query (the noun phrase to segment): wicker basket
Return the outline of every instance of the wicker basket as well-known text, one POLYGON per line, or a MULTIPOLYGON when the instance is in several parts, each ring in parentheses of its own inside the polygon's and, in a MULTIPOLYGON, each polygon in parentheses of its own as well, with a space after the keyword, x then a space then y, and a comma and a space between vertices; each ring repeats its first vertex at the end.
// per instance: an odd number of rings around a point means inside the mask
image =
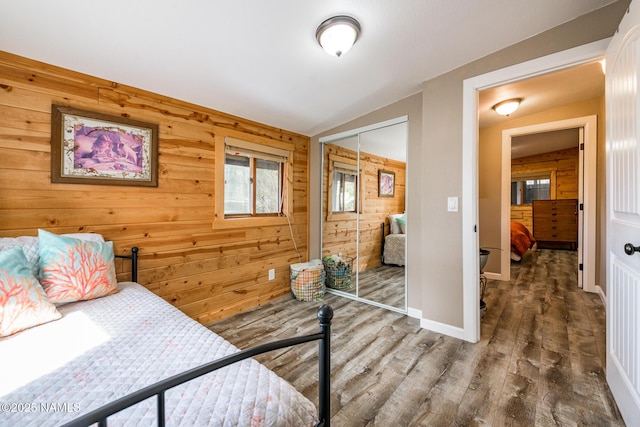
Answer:
POLYGON ((333 289, 344 290, 351 289, 353 281, 352 279, 353 273, 353 258, 348 256, 336 255, 330 255, 323 258, 324 269, 326 274, 326 286, 333 289))
POLYGON ((293 264, 290 267, 291 293, 294 298, 301 301, 317 301, 322 300, 326 291, 325 284, 325 272, 322 262, 318 259, 309 262, 293 264))

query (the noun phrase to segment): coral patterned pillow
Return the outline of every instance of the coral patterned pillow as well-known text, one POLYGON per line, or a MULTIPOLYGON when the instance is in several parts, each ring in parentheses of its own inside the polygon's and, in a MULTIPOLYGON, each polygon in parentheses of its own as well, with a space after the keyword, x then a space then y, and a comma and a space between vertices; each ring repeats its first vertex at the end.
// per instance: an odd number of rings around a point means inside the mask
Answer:
POLYGON ((60 304, 82 300, 88 300, 112 294, 118 291, 115 271, 113 247, 111 242, 104 243, 81 240, 60 236, 40 229, 38 233, 40 256, 40 271, 41 283, 50 301, 56 304, 60 304))
POLYGON ((45 292, 31 272, 28 261, 21 247, 15 247, 0 252, 0 337, 4 337, 28 328, 55 320, 61 317, 55 306, 47 300, 45 292))

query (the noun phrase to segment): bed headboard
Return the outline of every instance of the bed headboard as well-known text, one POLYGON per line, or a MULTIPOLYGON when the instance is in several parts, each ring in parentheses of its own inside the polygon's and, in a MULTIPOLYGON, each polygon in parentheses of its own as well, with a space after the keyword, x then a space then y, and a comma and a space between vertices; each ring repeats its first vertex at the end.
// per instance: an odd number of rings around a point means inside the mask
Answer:
POLYGON ((131 278, 132 282, 137 282, 138 264, 138 253, 139 247, 131 247, 131 255, 113 255, 117 258, 126 259, 131 259, 131 278))

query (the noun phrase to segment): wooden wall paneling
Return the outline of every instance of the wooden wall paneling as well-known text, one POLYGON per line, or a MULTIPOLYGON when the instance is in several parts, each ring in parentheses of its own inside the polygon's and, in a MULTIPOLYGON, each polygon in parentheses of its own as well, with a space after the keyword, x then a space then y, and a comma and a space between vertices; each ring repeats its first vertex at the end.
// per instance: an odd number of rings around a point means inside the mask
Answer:
MULTIPOLYGON (((139 282, 202 322, 209 322, 289 294, 289 264, 308 259, 308 137, 279 129, 134 88, 0 52, 0 154, 4 161, 0 165, 0 236, 37 235, 37 228, 43 228, 57 233, 80 232, 98 232, 113 242, 116 253, 128 253, 131 246, 140 246, 139 282), (51 184, 50 179, 51 107, 53 103, 151 122, 159 125, 159 184, 158 188, 120 187, 96 185, 51 184), (295 246, 288 226, 231 229, 223 231, 212 229, 215 194, 215 136, 227 134, 238 138, 256 136, 270 139, 276 147, 284 142, 294 145, 293 170, 294 214, 291 220, 295 246), (276 268, 276 280, 268 281, 268 268, 276 268)), ((117 266, 119 280, 127 279, 130 267, 119 260, 117 266)))
MULTIPOLYGON (((555 179, 556 186, 551 189, 551 199, 573 199, 578 198, 578 191, 579 151, 577 147, 543 154, 516 159, 512 159, 512 175, 542 172, 551 172, 555 179)), ((533 217, 531 205, 524 205, 522 206, 511 206, 511 220, 523 223, 533 233, 533 217)))
MULTIPOLYGON (((382 238, 380 224, 385 221, 388 225, 388 214, 405 212, 405 185, 406 167, 405 163, 384 158, 367 153, 361 153, 360 158, 361 180, 361 190, 364 194, 363 207, 359 217, 360 223, 360 258, 358 268, 361 271, 380 265, 381 243, 382 238), (392 198, 378 197, 378 169, 393 171, 396 175, 395 196, 392 198)), ((341 253, 356 256, 356 219, 340 220, 340 214, 334 214, 331 221, 327 221, 327 208, 329 204, 329 156, 338 156, 357 160, 357 153, 353 151, 331 144, 325 144, 325 169, 323 173, 323 244, 322 255, 341 253)))

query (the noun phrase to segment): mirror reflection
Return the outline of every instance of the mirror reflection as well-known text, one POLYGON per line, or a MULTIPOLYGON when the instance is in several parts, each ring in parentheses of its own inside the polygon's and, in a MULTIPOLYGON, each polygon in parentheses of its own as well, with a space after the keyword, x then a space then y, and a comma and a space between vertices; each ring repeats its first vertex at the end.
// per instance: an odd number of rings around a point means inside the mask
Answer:
POLYGON ((326 275, 326 286, 334 292, 400 311, 406 311, 406 236, 408 228, 405 210, 405 199, 407 122, 402 123, 361 132, 345 138, 323 143, 323 149, 322 254, 326 275))

